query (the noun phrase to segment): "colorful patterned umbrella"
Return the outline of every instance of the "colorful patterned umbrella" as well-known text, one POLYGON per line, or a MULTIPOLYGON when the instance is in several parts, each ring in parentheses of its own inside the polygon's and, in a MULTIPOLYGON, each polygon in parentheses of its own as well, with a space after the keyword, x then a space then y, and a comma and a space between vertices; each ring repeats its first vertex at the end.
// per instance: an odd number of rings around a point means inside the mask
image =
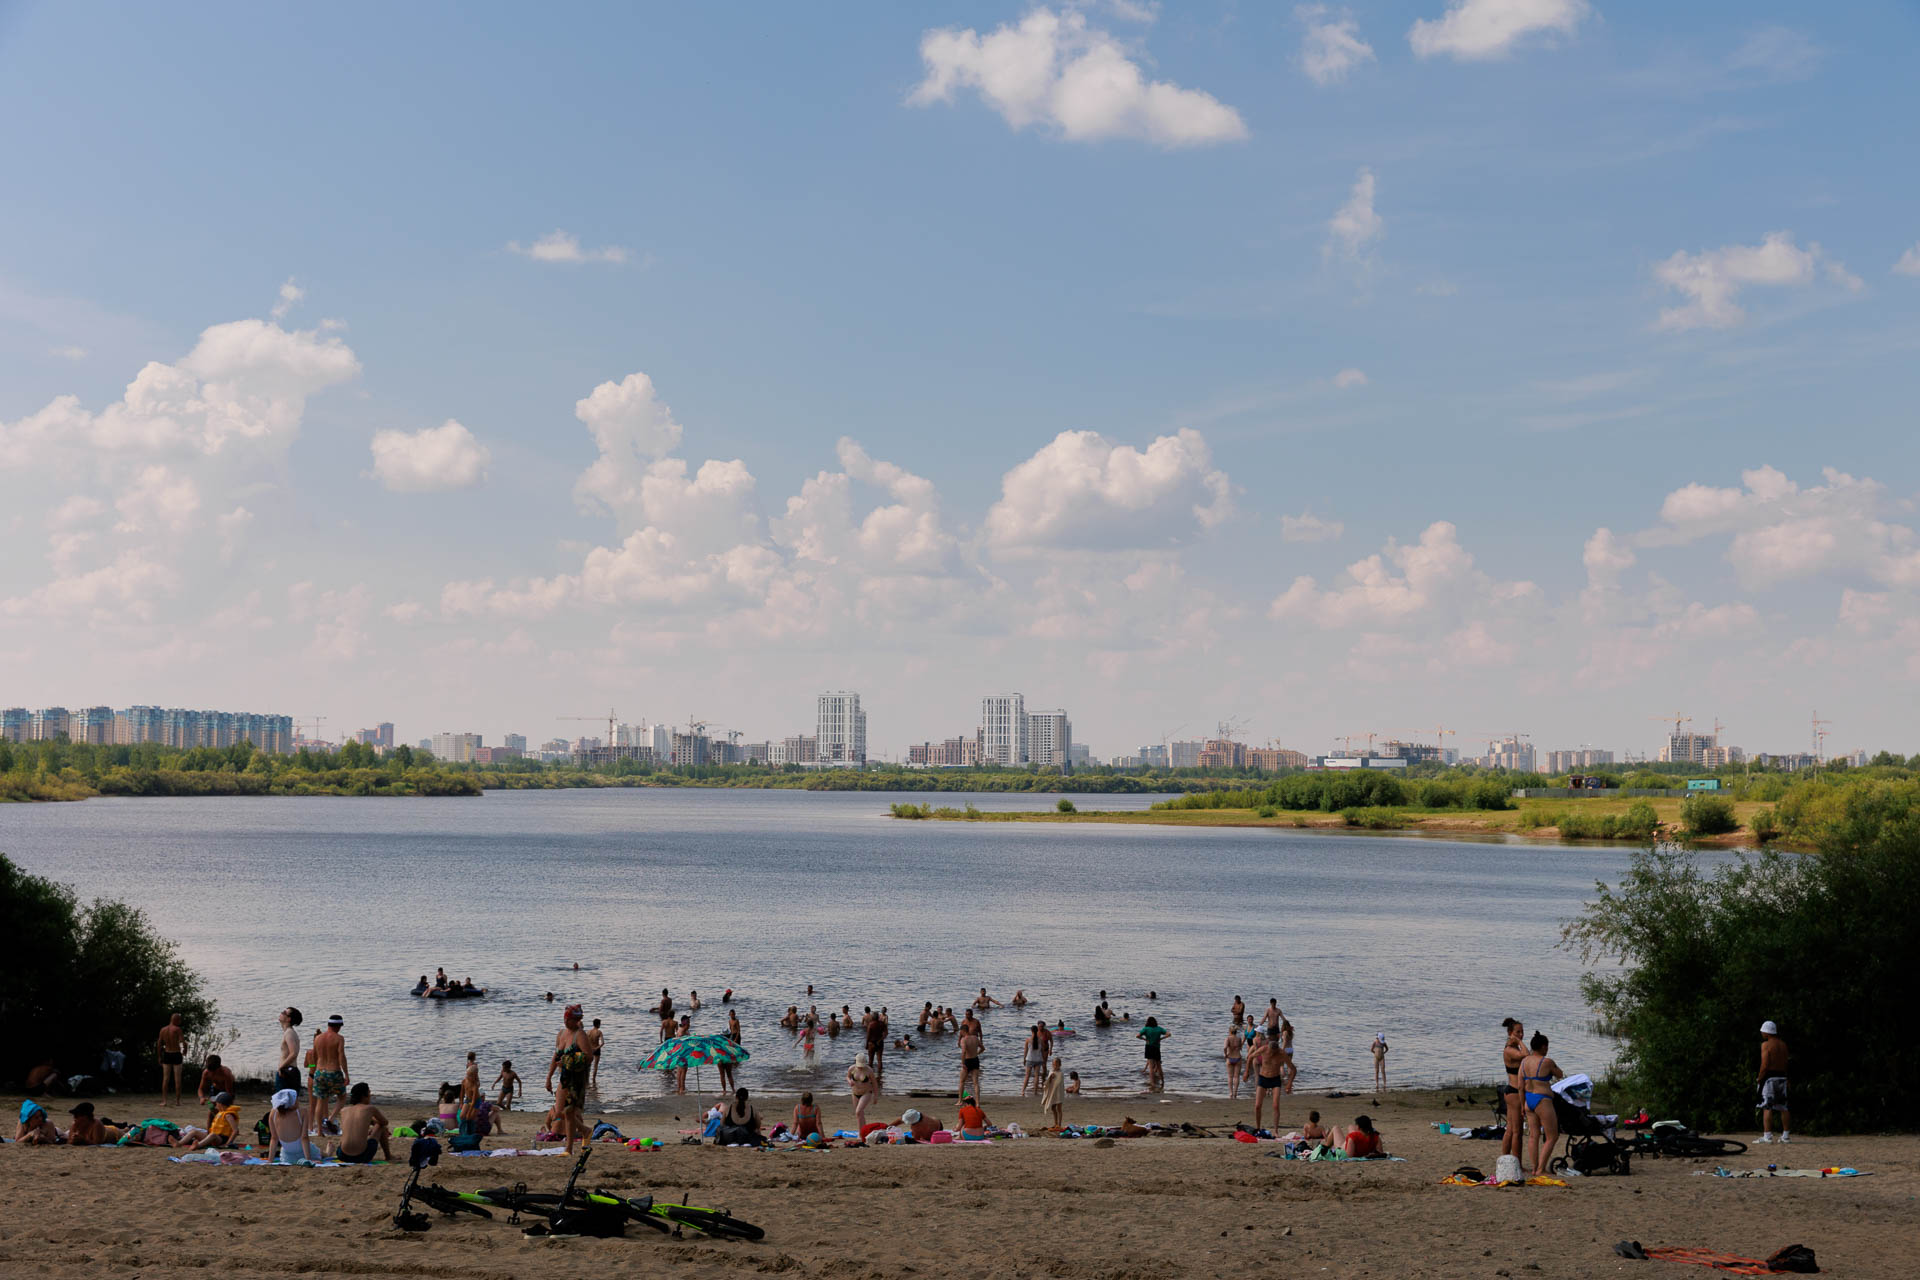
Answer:
POLYGON ((685 1066, 732 1064, 746 1061, 750 1056, 747 1050, 723 1035, 698 1035, 672 1038, 660 1044, 640 1065, 643 1070, 672 1070, 685 1066))

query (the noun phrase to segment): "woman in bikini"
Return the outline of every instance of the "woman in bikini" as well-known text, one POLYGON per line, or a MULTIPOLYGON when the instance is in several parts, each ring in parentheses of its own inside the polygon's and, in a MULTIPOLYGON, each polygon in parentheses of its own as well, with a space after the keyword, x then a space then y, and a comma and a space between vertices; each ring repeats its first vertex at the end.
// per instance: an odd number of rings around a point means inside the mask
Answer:
POLYGON ((863 1127, 868 1106, 877 1094, 877 1085, 868 1054, 863 1051, 856 1055, 854 1063, 847 1069, 846 1076, 850 1092, 854 1099, 855 1129, 857 1133, 863 1127))
POLYGON ((1519 1075, 1521 1063, 1527 1054, 1523 1024, 1518 1020, 1510 1017, 1503 1020, 1503 1026, 1507 1031, 1507 1040, 1501 1052, 1507 1090, 1505 1098, 1506 1126, 1503 1136, 1501 1154, 1520 1157, 1523 1153, 1525 1126, 1519 1075))
POLYGON ((1530 1143, 1530 1176, 1544 1176, 1559 1136, 1558 1125, 1551 1085, 1565 1074, 1547 1054, 1550 1040, 1543 1034, 1536 1031, 1529 1042, 1530 1052, 1520 1063, 1519 1074, 1525 1108, 1532 1116, 1530 1143))
POLYGON ((1244 1042, 1241 1020, 1237 1016, 1227 1036, 1224 1049, 1229 1089, 1229 1099, 1237 1098, 1242 1076, 1242 1049, 1244 1042))
POLYGON ((810 1136, 817 1135, 824 1137, 824 1133, 820 1111, 814 1103, 812 1092, 803 1092, 794 1110, 793 1131, 803 1141, 810 1136))

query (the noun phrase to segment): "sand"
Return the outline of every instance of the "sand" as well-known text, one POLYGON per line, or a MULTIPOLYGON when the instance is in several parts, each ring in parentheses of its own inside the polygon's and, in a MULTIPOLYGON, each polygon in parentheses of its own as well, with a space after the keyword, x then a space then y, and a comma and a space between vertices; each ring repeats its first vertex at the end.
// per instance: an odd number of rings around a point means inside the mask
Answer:
MULTIPOLYGON (((1630 1177, 1574 1179, 1568 1189, 1453 1188, 1438 1181, 1462 1162, 1492 1171, 1499 1144, 1440 1136, 1430 1122, 1481 1119, 1485 1106, 1443 1105, 1452 1095, 1410 1093, 1340 1100, 1294 1096, 1284 1113, 1295 1124, 1314 1106, 1333 1121, 1367 1110, 1405 1164, 1324 1165, 1285 1161, 1230 1139, 1146 1138, 1111 1145, 1043 1138, 977 1148, 927 1146, 780 1153, 677 1145, 639 1153, 602 1143, 589 1166, 594 1185, 727 1208, 767 1228, 761 1244, 671 1240, 651 1233, 616 1240, 529 1240, 504 1221, 434 1218, 430 1232, 411 1236, 390 1227, 405 1166, 321 1169, 175 1166, 158 1150, 0 1148, 0 1275, 12 1277, 349 1275, 463 1277, 726 1276, 763 1272, 822 1277, 1017 1276, 1137 1280, 1253 1274, 1398 1277, 1709 1276, 1708 1268, 1616 1259, 1610 1247, 1621 1238, 1763 1256, 1790 1242, 1811 1246, 1830 1275, 1903 1278, 1920 1271, 1920 1136, 1804 1137, 1724 1162, 1733 1167, 1854 1165, 1876 1176, 1850 1179, 1729 1180, 1699 1175, 1715 1162, 1639 1161, 1630 1177)), ((1250 1115, 1250 1101, 1092 1097, 1070 1101, 1070 1122, 1115 1123, 1122 1116, 1227 1128, 1250 1115)), ((569 1165, 561 1158, 444 1159, 437 1180, 460 1190, 523 1181, 535 1190, 559 1190, 569 1165)), ((627 1135, 678 1140, 702 1103, 695 1097, 610 1116, 627 1135)), ((158 1114, 185 1121, 205 1111, 157 1108, 153 1099, 107 1098, 100 1111, 119 1120, 158 1114)), ((995 1098, 985 1108, 996 1122, 1038 1123, 1036 1100, 995 1098)), ((875 1118, 914 1104, 951 1119, 952 1100, 887 1099, 875 1118)), ((823 1100, 830 1127, 851 1120, 847 1098, 823 1100)), ((532 1117, 516 1112, 507 1143, 525 1143, 532 1117)), ((426 1108, 392 1103, 389 1116, 410 1118, 426 1108)), ((763 1115, 786 1111, 791 1101, 763 1100, 763 1115)), ((245 1099, 249 1123, 262 1104, 245 1099)))

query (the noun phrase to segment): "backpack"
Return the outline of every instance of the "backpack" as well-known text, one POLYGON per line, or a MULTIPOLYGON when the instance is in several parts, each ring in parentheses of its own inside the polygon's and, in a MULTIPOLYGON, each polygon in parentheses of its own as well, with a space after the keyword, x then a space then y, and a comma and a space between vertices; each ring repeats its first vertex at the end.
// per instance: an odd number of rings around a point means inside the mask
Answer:
POLYGON ((1803 1245, 1795 1244, 1784 1247, 1766 1259, 1766 1264, 1772 1272, 1817 1273, 1821 1270, 1817 1264, 1814 1251, 1803 1245))
POLYGON ((549 1224, 550 1234, 605 1238, 625 1236, 626 1213, 621 1207, 590 1202, 586 1205, 562 1207, 552 1215, 549 1224))

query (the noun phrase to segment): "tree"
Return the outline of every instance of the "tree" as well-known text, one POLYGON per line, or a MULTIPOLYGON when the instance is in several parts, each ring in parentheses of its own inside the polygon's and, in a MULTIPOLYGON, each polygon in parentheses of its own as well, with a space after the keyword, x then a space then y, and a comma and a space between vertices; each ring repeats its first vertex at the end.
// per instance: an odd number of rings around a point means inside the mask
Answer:
POLYGON ((92 1073, 105 1050, 117 1046, 127 1053, 127 1075, 138 1083, 156 1080, 155 1034, 173 1013, 181 1014, 190 1034, 211 1031, 217 1010, 204 991, 201 977, 179 959, 173 944, 154 933, 140 910, 125 903, 99 900, 83 907, 69 887, 27 873, 0 854, 0 974, 0 1081, 18 1081, 30 1068, 51 1057, 65 1074, 92 1073))

